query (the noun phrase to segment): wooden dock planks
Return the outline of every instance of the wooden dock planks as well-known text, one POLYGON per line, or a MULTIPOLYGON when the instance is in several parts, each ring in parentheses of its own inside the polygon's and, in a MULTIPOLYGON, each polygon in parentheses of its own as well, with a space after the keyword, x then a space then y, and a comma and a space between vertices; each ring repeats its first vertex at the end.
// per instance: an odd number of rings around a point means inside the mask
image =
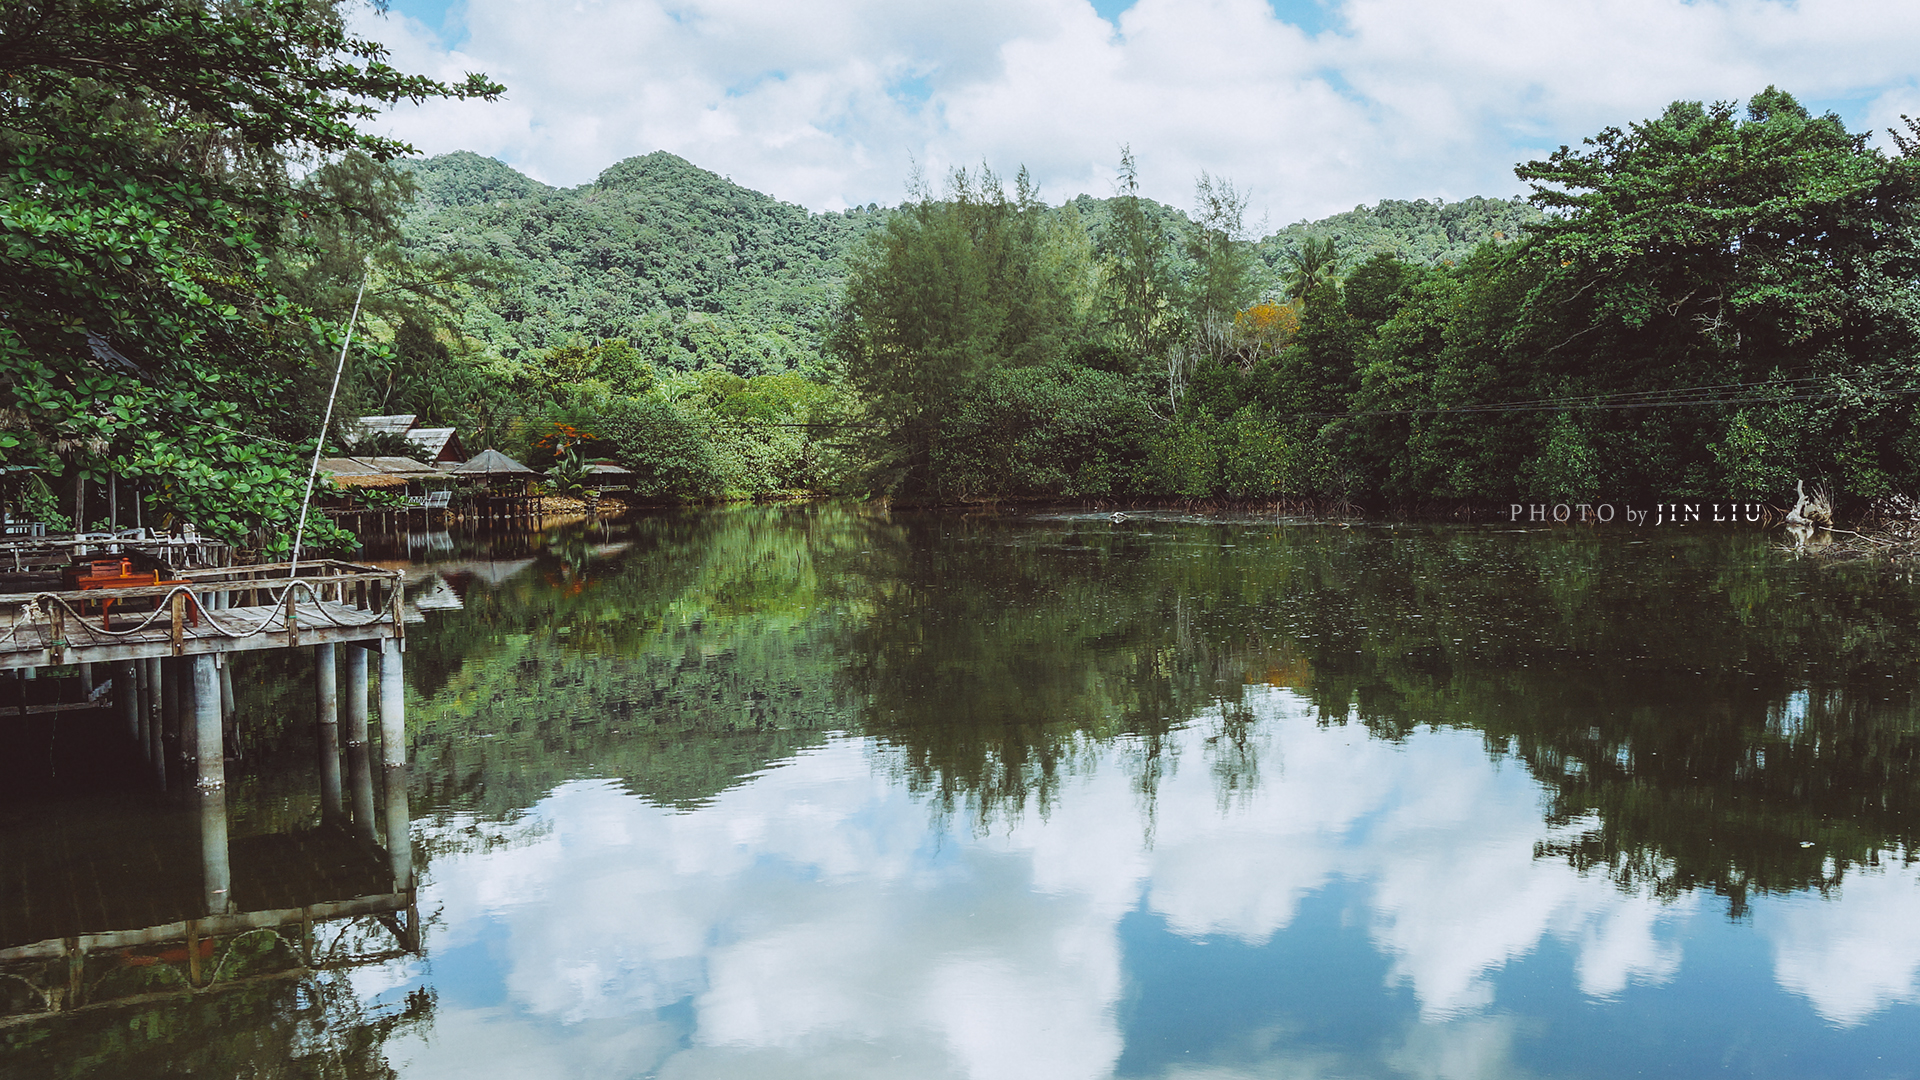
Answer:
POLYGON ((154 604, 154 611, 115 611, 110 628, 99 611, 100 591, 64 591, 0 595, 0 671, 62 664, 111 662, 162 656, 192 656, 343 642, 363 642, 402 635, 396 596, 399 576, 395 571, 338 562, 301 563, 299 585, 289 590, 286 565, 217 568, 181 572, 187 583, 115 590, 114 600, 154 604), (386 589, 389 603, 366 603, 367 593, 386 589))
POLYGON ((111 634, 100 630, 96 619, 82 621, 68 615, 63 621, 64 648, 55 650, 55 621, 23 622, 10 628, 0 620, 0 670, 82 662, 107 662, 156 656, 221 654, 259 649, 374 639, 391 635, 393 621, 386 611, 368 611, 332 602, 295 604, 296 637, 289 630, 284 606, 214 609, 178 624, 171 612, 161 612, 142 629, 134 630, 146 616, 116 615, 116 629, 111 634), (178 652, 175 648, 175 625, 180 629, 178 652))

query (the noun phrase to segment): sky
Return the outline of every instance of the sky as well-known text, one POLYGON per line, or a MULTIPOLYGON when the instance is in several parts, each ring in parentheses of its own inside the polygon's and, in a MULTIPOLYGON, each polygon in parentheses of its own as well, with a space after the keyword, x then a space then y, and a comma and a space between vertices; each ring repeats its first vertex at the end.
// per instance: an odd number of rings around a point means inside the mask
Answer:
POLYGON ((1274 228, 1381 200, 1523 195, 1512 167, 1610 127, 1648 118, 1675 100, 1742 100, 1772 84, 1877 135, 1920 107, 1920 4, 1899 0, 981 0, 964 3, 855 0, 393 0, 386 14, 358 9, 354 29, 388 45, 400 69, 448 78, 479 70, 509 87, 504 101, 401 105, 371 126, 433 154, 463 149, 494 157, 549 185, 583 185, 620 159, 665 149, 744 185, 817 211, 900 202, 915 169, 932 178, 983 162, 1008 177, 1024 164, 1049 200, 1111 195, 1121 145, 1132 147, 1145 195, 1189 209, 1200 172, 1226 178, 1249 196, 1250 225, 1274 228))

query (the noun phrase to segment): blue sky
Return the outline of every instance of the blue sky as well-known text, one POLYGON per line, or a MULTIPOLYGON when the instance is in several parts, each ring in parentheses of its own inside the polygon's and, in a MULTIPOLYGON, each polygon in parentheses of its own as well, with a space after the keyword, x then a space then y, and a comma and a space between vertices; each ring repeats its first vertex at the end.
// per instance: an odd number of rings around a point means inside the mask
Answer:
POLYGON ((1920 53, 1920 6, 1905 0, 977 0, 964 5, 873 0, 394 0, 386 16, 360 12, 356 29, 388 44, 401 68, 449 77, 482 70, 510 87, 505 102, 401 106, 375 125, 433 154, 463 148, 496 157, 550 184, 583 184, 621 158, 665 149, 757 189, 818 210, 898 201, 915 164, 931 175, 985 161, 1006 175, 1026 164, 1052 199, 1109 192, 1121 144, 1132 146, 1147 194, 1184 207, 1202 170, 1250 192, 1255 216, 1273 226, 1388 198, 1455 198, 1522 193, 1511 167, 1608 126, 1648 117, 1675 99, 1742 99, 1774 83, 1861 129, 1879 130, 1920 109, 1912 57, 1920 53))

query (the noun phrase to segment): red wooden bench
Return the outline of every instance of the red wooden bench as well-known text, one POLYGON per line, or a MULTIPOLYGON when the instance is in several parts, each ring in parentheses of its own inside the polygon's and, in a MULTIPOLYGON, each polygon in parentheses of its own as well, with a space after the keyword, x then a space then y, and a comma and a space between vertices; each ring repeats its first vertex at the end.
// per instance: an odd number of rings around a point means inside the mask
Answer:
MULTIPOLYGON (((163 580, 158 570, 145 573, 135 573, 128 558, 89 561, 84 570, 70 567, 68 576, 74 588, 85 591, 89 590, 190 584, 185 580, 163 580)), ((111 609, 115 600, 104 596, 99 599, 103 630, 111 630, 111 609)), ((190 596, 187 606, 188 625, 197 625, 198 605, 190 596)))

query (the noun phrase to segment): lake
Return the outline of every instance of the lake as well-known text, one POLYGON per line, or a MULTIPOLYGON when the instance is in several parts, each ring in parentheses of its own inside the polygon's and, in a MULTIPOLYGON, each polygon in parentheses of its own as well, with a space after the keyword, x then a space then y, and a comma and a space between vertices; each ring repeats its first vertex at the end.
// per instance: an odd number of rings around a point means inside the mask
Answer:
MULTIPOLYGON (((699 1077, 1901 1077, 1920 1070, 1920 711, 1920 592, 1898 573, 1794 560, 1762 529, 1338 525, 1247 515, 897 513, 832 504, 643 515, 533 535, 390 539, 407 562, 409 781, 377 810, 410 818, 416 915, 355 916, 308 928, 309 963, 273 962, 294 938, 217 940, 72 976, 139 991, 59 1017, 0 1022, 0 1076, 699 1077), (188 995, 154 973, 182 969, 198 948, 216 986, 188 995)), ((4 917, 95 920, 72 897, 193 892, 198 811, 156 793, 106 733, 46 725, 16 731, 0 818, 4 917), (73 881, 81 848, 126 869, 73 881)), ((281 907, 359 894, 323 826, 310 659, 302 649, 237 663, 238 739, 226 804, 236 896, 288 893, 281 907), (326 873, 246 879, 247 853, 289 848, 326 873)), ((0 996, 17 1017, 32 976, 0 996)))

